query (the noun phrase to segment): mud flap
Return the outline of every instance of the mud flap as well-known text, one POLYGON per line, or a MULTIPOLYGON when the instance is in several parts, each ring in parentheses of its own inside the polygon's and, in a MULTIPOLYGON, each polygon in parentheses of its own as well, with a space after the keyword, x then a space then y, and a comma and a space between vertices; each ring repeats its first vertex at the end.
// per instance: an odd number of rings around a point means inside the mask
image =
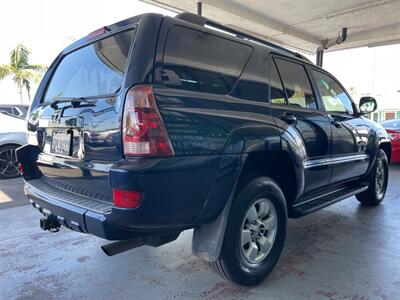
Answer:
MULTIPOLYGON (((192 243, 192 251, 194 255, 208 262, 213 262, 217 261, 220 255, 223 243, 227 223, 229 216, 232 203, 235 196, 239 177, 241 173, 241 169, 248 155, 239 155, 235 165, 236 172, 236 176, 229 196, 224 208, 217 218, 213 222, 206 224, 194 229, 192 243)), ((227 155, 224 159, 228 159, 232 156, 227 155)), ((222 161, 221 165, 225 166, 222 161)), ((228 162, 227 165, 231 165, 228 162)))
POLYGON ((228 201, 224 209, 218 217, 211 223, 205 224, 198 228, 194 229, 193 235, 192 246, 192 251, 194 255, 209 262, 215 262, 219 257, 222 247, 227 222, 229 215, 231 205, 232 201, 228 201))
POLYGON ((192 243, 192 251, 194 255, 208 262, 215 262, 219 258, 221 251, 223 243, 225 232, 226 227, 230 212, 231 207, 235 193, 236 187, 236 183, 223 210, 217 218, 211 223, 205 224, 198 228, 194 228, 192 243))

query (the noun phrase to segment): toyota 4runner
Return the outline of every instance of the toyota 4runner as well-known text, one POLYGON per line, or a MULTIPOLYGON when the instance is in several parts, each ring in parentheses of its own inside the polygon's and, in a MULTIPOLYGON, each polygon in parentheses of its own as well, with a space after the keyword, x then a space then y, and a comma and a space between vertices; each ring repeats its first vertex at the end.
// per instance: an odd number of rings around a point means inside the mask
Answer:
POLYGON ((38 89, 28 115, 28 145, 18 149, 17 154, 25 182, 25 192, 33 206, 45 216, 39 221, 43 230, 57 231, 61 226, 115 241, 102 247, 109 256, 142 245, 158 246, 175 240, 183 230, 194 229, 192 245, 193 253, 209 262, 213 270, 225 278, 242 285, 253 285, 262 281, 276 265, 284 246, 288 217, 299 217, 354 195, 362 205, 377 205, 383 200, 388 182, 388 164, 391 154, 390 138, 381 126, 363 117, 376 109, 376 101, 371 97, 363 97, 357 107, 343 87, 333 76, 297 53, 196 15, 185 13, 173 17, 151 14, 140 15, 99 29, 64 49, 49 68, 38 89))

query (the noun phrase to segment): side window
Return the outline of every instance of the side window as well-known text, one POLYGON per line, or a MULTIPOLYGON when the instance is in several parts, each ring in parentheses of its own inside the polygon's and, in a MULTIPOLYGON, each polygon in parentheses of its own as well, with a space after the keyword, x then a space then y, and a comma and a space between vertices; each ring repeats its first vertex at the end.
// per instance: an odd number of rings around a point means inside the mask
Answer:
POLYGON ((244 67, 252 51, 252 47, 215 36, 211 34, 205 33, 179 26, 175 26, 169 31, 166 44, 163 62, 162 73, 162 78, 164 85, 173 88, 218 94, 228 94, 232 89, 244 67))
POLYGON ((316 99, 313 93, 311 85, 303 65, 279 59, 275 59, 278 69, 281 75, 284 87, 286 92, 288 104, 290 105, 297 106, 304 108, 313 109, 317 109, 316 99))
POLYGON ((20 116, 21 114, 18 110, 18 109, 14 107, 12 108, 13 112, 13 115, 16 116, 20 116))
POLYGON ((282 83, 277 70, 275 64, 271 58, 270 63, 270 102, 273 104, 282 104, 287 105, 285 93, 283 89, 282 83))
POLYGON ((322 98, 325 109, 328 112, 344 113, 348 114, 353 115, 354 111, 353 107, 352 102, 345 92, 333 78, 323 73, 313 69, 312 73, 322 98))
POLYGON ((231 94, 230 95, 237 98, 264 103, 268 102, 268 82, 267 63, 268 61, 264 53, 258 55, 254 53, 249 60, 240 76, 239 80, 236 84, 231 94))
POLYGON ((12 108, 10 107, 2 107, 1 106, 0 111, 8 113, 8 114, 12 114, 13 112, 12 113, 12 108))

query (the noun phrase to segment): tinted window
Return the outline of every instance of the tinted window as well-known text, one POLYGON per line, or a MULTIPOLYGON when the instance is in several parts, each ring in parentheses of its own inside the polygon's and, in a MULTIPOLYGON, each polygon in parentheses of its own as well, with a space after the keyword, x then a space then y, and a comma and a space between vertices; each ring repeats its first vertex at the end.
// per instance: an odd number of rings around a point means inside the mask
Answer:
POLYGON ((274 62, 271 59, 270 64, 270 102, 274 104, 286 104, 286 98, 285 93, 283 89, 282 83, 279 75, 274 62))
POLYGON ((173 88, 219 94, 228 94, 239 76, 252 51, 251 47, 209 34, 178 26, 174 26, 168 34, 164 56, 162 79, 165 85, 173 88))
POLYGON ((73 52, 62 59, 55 72, 46 92, 45 101, 51 101, 57 98, 64 97, 86 97, 113 94, 120 88, 122 82, 129 49, 133 34, 133 30, 129 30, 104 39, 73 52))
POLYGON ((13 114, 12 109, 11 107, 0 107, 0 111, 10 114, 13 114))
POLYGON ((254 53, 247 64, 241 75, 239 80, 236 85, 231 95, 238 98, 249 100, 257 101, 266 103, 268 98, 268 86, 267 61, 266 57, 264 53, 257 55, 254 53))
POLYGON ((316 101, 312 90, 311 85, 303 65, 279 59, 276 59, 276 63, 283 82, 284 87, 286 92, 288 104, 305 108, 313 109, 317 109, 316 101))
POLYGON ((237 97, 242 99, 251 100, 262 102, 266 102, 267 100, 267 90, 268 86, 264 83, 248 80, 240 80, 236 86, 234 91, 231 96, 237 97))
POLYGON ((22 112, 21 117, 26 117, 28 109, 28 107, 20 107, 22 106, 18 107, 18 108, 21 112, 21 114, 22 112))
POLYGON ((345 92, 333 78, 321 72, 317 71, 313 69, 312 73, 315 80, 323 101, 325 109, 328 112, 347 113, 353 115, 353 107, 352 102, 345 92))
POLYGON ((21 113, 14 107, 13 106, 12 111, 13 115, 16 116, 20 116, 21 113))

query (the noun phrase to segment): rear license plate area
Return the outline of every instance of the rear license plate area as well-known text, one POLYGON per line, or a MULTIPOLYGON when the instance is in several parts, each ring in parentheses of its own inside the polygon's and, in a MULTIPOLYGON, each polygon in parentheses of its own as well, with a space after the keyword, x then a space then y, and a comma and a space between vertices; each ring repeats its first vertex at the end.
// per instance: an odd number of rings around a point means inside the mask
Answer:
POLYGON ((52 140, 50 149, 50 153, 57 155, 67 156, 71 156, 71 149, 72 139, 73 133, 72 135, 72 130, 54 130, 52 134, 52 140))

